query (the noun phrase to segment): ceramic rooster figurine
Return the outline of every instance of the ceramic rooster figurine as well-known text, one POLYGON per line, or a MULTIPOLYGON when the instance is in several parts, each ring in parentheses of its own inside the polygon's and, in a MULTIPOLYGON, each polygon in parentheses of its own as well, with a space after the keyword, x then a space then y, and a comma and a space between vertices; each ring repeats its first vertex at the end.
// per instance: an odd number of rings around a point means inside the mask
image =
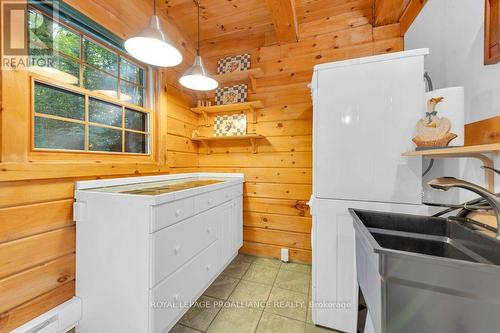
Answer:
POLYGON ((457 135, 450 132, 452 126, 450 120, 445 117, 438 117, 438 111, 436 111, 436 105, 443 101, 443 96, 430 99, 427 103, 427 111, 425 117, 418 121, 416 127, 416 135, 413 139, 413 142, 419 147, 446 147, 451 141, 457 137, 457 135))

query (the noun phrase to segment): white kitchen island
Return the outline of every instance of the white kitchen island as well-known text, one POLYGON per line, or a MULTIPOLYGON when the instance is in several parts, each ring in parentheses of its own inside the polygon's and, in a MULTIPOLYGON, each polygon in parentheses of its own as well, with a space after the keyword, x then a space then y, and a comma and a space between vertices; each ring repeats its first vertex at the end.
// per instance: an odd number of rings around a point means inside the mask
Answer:
POLYGON ((82 318, 76 330, 80 333, 118 332, 123 333, 161 333, 169 331, 194 302, 233 259, 242 245, 242 186, 244 179, 242 174, 195 173, 76 182, 74 216, 77 226, 77 258, 76 295, 82 299, 82 318))

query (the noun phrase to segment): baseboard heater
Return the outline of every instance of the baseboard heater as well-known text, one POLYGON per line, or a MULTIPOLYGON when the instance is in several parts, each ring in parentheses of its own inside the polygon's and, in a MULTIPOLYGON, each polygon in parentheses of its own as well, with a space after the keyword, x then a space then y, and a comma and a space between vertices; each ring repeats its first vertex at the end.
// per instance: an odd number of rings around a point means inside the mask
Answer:
POLYGON ((37 317, 27 323, 10 332, 13 333, 66 333, 77 325, 81 317, 82 308, 81 303, 81 299, 77 297, 73 297, 73 298, 60 305, 37 317))

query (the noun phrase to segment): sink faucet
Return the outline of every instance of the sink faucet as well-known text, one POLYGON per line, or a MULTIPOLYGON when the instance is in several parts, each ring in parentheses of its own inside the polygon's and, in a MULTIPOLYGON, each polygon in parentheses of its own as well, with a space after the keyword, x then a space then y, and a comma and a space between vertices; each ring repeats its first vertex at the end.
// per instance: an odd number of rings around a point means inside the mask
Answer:
POLYGON ((491 192, 484 188, 475 184, 462 180, 452 177, 443 177, 432 180, 428 183, 431 187, 437 189, 445 191, 455 187, 460 188, 466 189, 476 193, 485 199, 490 205, 495 212, 497 221, 497 239, 500 240, 500 196, 496 194, 491 192))

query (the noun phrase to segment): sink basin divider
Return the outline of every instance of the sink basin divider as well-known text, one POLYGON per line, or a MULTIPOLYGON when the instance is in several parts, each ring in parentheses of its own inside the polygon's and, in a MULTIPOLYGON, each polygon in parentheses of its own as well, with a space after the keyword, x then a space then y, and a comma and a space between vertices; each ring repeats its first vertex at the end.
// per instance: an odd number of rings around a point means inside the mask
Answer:
MULTIPOLYGON (((393 230, 369 227, 368 230, 371 233, 390 235, 427 240, 447 243, 451 245, 470 257, 481 263, 489 264, 493 264, 492 262, 486 259, 465 247, 460 242, 445 236, 439 236, 409 232, 393 230)), ((393 251, 397 251, 399 250, 390 249, 393 251)), ((405 252, 404 250, 400 252, 405 252)), ((449 260, 454 260, 453 258, 449 260)))

